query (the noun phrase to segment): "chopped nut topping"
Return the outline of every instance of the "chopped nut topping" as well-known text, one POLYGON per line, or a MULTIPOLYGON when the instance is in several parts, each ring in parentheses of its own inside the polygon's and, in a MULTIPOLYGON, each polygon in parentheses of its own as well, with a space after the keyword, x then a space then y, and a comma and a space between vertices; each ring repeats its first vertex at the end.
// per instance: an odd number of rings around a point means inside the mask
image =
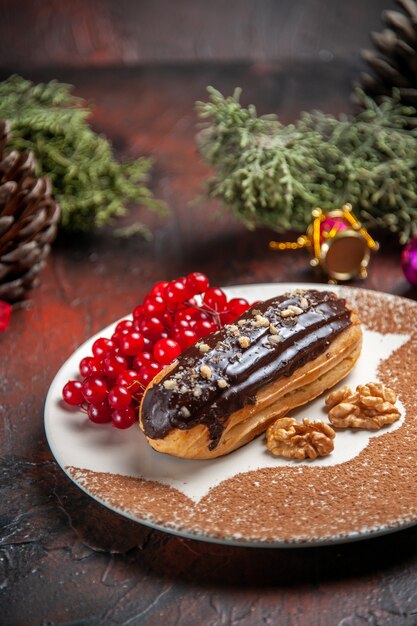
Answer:
POLYGON ((249 337, 244 336, 240 336, 238 340, 238 342, 241 348, 245 348, 244 349, 249 347, 251 342, 249 337))
POLYGON ((272 335, 276 335, 279 334, 279 329, 278 329, 271 323, 269 326, 269 330, 272 335))
POLYGON ((193 396, 197 398, 201 396, 202 394, 202 390, 200 386, 198 385, 196 385, 193 390, 193 396))
POLYGON ((268 327, 270 323, 268 319, 260 314, 257 314, 255 318, 254 326, 264 327, 268 327))
POLYGON ((179 391, 180 391, 181 394, 183 394, 187 393, 188 389, 189 388, 185 385, 182 385, 179 391))
POLYGON ((289 309, 294 312, 295 315, 299 315, 303 313, 303 309, 298 306, 294 305, 289 305, 289 309))
POLYGON ((240 327, 244 326, 247 322, 247 320, 239 320, 237 323, 238 326, 240 327))
POLYGON ((174 389, 177 387, 177 384, 175 380, 171 379, 166 379, 163 383, 164 388, 169 390, 174 389))
POLYGON ((187 407, 183 406, 182 406, 180 410, 180 414, 181 413, 183 417, 188 418, 189 418, 191 414, 187 407))
POLYGON ((283 341, 283 339, 280 335, 276 334, 277 335, 270 335, 268 338, 269 343, 270 343, 273 345, 277 345, 283 341))
POLYGON ((217 349, 215 350, 223 351, 227 350, 227 344, 224 342, 220 341, 218 343, 217 341, 215 348, 217 349))
POLYGON ((209 379, 212 377, 212 371, 210 367, 204 364, 200 367, 200 373, 204 378, 209 379))
POLYGON ((300 305, 303 310, 307 309, 309 307, 309 303, 306 297, 301 297, 300 301, 300 305))
MULTIPOLYGON (((292 293, 299 295, 302 295, 306 293, 306 290, 301 288, 296 288, 292 293)), ((288 295, 291 295, 291 292, 289 292, 288 295)))
POLYGON ((210 349, 210 346, 208 344, 204 343, 200 343, 198 346, 199 351, 203 353, 207 353, 210 349))
POLYGON ((266 445, 268 450, 274 455, 294 459, 303 459, 308 458, 315 459, 319 456, 325 456, 332 452, 334 448, 333 440, 335 436, 335 431, 328 425, 320 421, 315 421, 304 418, 302 423, 298 423, 294 418, 285 417, 278 420, 267 429, 266 436, 266 445))
POLYGON ((221 378, 219 380, 218 378, 217 384, 219 388, 223 389, 230 386, 229 385, 229 384, 225 379, 221 378))
POLYGON ((287 308, 281 311, 280 312, 281 317, 290 317, 299 315, 303 313, 303 309, 297 306, 293 305, 289 305, 287 308))
POLYGON ((385 425, 389 425, 399 419, 401 413, 395 405, 397 399, 396 392, 380 383, 371 383, 364 385, 359 385, 354 393, 347 385, 329 394, 326 399, 326 406, 329 411, 329 421, 338 428, 358 428, 376 430, 385 425))
POLYGON ((261 315, 261 311, 258 309, 253 309, 252 314, 255 317, 259 315, 261 315))

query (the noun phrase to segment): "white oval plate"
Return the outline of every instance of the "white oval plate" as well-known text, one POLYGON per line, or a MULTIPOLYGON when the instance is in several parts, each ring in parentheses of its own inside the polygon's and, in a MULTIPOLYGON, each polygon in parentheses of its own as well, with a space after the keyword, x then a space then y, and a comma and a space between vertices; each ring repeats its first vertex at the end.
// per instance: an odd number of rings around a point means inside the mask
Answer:
MULTIPOLYGON (((339 431, 336 436, 335 452, 315 461, 297 462, 274 458, 266 452, 263 437, 224 457, 210 461, 193 461, 174 458, 153 451, 137 426, 120 432, 109 425, 93 425, 80 410, 69 407, 62 402, 61 390, 67 380, 77 378, 80 358, 91 353, 91 346, 97 337, 111 335, 116 322, 89 339, 70 356, 57 373, 50 387, 45 406, 45 427, 47 439, 55 459, 71 479, 90 496, 120 514, 149 526, 185 537, 228 544, 263 547, 288 547, 321 545, 355 540, 394 531, 417 523, 416 497, 397 507, 393 505, 401 496, 401 486, 395 484, 383 493, 384 499, 392 498, 391 506, 377 506, 357 516, 365 501, 380 498, 376 479, 364 486, 364 497, 352 500, 349 495, 356 489, 356 476, 363 470, 355 468, 355 464, 370 465, 370 474, 380 475, 380 463, 386 454, 417 439, 415 386, 411 400, 408 391, 406 401, 397 385, 401 419, 380 431, 339 431), (336 515, 339 521, 336 525, 316 520, 317 511, 330 506, 329 520, 336 515), (297 514, 291 515, 300 506, 311 513, 302 525, 297 514), (333 485, 337 482, 336 492, 329 498, 326 482, 333 485), (397 441, 396 431, 406 434, 406 443, 397 441), (306 488, 310 483, 315 493, 315 502, 306 488), (337 479, 341 467, 348 478, 337 479), (289 484, 288 496, 282 486, 284 480, 289 484), (294 488, 300 496, 292 504, 294 488), (273 504, 255 504, 269 498, 273 504), (243 494, 236 503, 236 488, 243 494), (378 452, 383 441, 383 453, 378 452)), ((330 287, 353 302, 364 322, 364 342, 362 354, 355 368, 339 386, 349 383, 350 387, 381 379, 380 367, 407 344, 414 350, 413 324, 407 326, 407 320, 417 319, 417 303, 381 293, 343 287, 330 287), (379 312, 384 311, 384 320, 374 328, 379 312), (398 306, 402 316, 399 325, 398 306)), ((330 289, 327 285, 277 283, 224 288, 229 297, 243 297, 251 301, 267 299, 294 288, 330 289)), ((296 417, 326 418, 322 397, 291 414, 296 417)), ((415 443, 413 453, 406 470, 415 476, 417 472, 417 451, 415 443)), ((405 484, 398 468, 399 483, 405 484)), ((417 363, 417 350, 411 362, 417 363)))

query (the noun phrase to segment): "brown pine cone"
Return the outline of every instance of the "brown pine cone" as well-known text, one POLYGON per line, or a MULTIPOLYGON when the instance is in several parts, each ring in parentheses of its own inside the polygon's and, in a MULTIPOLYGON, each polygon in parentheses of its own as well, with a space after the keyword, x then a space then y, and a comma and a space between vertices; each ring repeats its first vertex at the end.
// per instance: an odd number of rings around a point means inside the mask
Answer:
POLYGON ((0 119, 0 299, 11 302, 22 299, 31 288, 36 284, 38 275, 50 250, 50 245, 56 235, 58 222, 60 215, 60 208, 51 195, 51 183, 47 177, 36 178, 35 173, 36 162, 32 152, 19 152, 14 150, 6 154, 6 148, 9 131, 9 123, 0 119))
POLYGON ((382 18, 388 28, 381 33, 371 32, 371 38, 376 50, 363 50, 361 55, 373 73, 362 73, 361 78, 361 87, 367 94, 378 101, 381 96, 391 95, 393 88, 397 88, 404 103, 417 107, 417 2, 413 0, 394 0, 403 9, 404 13, 396 11, 383 11, 382 18))

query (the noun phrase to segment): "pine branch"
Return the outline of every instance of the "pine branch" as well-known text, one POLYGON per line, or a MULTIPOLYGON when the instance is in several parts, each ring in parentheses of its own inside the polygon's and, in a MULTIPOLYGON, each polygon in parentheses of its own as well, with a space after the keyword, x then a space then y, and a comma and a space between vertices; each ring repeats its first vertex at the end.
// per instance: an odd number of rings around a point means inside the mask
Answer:
POLYGON ((148 187, 149 173, 152 163, 150 159, 141 158, 129 163, 119 163, 115 160, 110 142, 93 131, 87 123, 92 108, 82 99, 71 94, 72 86, 54 81, 44 84, 35 84, 15 75, 0 84, 0 118, 10 120, 13 131, 10 147, 20 150, 33 150, 37 161, 37 175, 48 175, 53 182, 54 194, 62 208, 61 225, 69 230, 89 230, 112 222, 114 218, 126 213, 125 205, 129 202, 142 205, 153 211, 164 212, 164 204, 154 198, 148 187))
POLYGON ((225 203, 250 229, 263 224, 280 232, 289 229, 304 230, 310 222, 312 208, 319 206, 326 210, 351 202, 368 226, 384 227, 397 234, 403 244, 417 234, 417 114, 416 109, 402 105, 396 92, 379 105, 359 90, 357 95, 365 109, 355 117, 336 118, 318 111, 304 113, 294 125, 283 126, 275 116, 257 116, 254 106, 244 108, 239 104, 240 89, 231 97, 225 98, 213 88, 208 88, 209 101, 196 103, 198 114, 204 122, 196 139, 201 153, 206 162, 216 170, 209 183, 209 194, 225 203))

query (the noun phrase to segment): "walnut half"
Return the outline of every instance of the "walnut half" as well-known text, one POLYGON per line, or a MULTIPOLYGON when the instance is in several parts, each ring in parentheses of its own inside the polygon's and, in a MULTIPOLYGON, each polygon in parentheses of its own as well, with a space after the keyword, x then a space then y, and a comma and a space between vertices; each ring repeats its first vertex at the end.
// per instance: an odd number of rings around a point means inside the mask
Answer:
POLYGON ((332 452, 334 448, 333 440, 335 436, 335 431, 328 425, 320 421, 315 421, 304 418, 303 422, 299 423, 293 418, 285 417, 279 419, 267 429, 266 436, 266 445, 268 450, 274 455, 294 459, 304 459, 306 458, 315 459, 319 456, 325 456, 332 452))
POLYGON ((359 385, 354 393, 347 385, 329 394, 326 400, 326 406, 329 411, 329 420, 336 428, 358 428, 376 430, 385 425, 389 425, 399 419, 401 413, 395 405, 397 397, 394 391, 380 383, 371 383, 364 385, 359 385))

